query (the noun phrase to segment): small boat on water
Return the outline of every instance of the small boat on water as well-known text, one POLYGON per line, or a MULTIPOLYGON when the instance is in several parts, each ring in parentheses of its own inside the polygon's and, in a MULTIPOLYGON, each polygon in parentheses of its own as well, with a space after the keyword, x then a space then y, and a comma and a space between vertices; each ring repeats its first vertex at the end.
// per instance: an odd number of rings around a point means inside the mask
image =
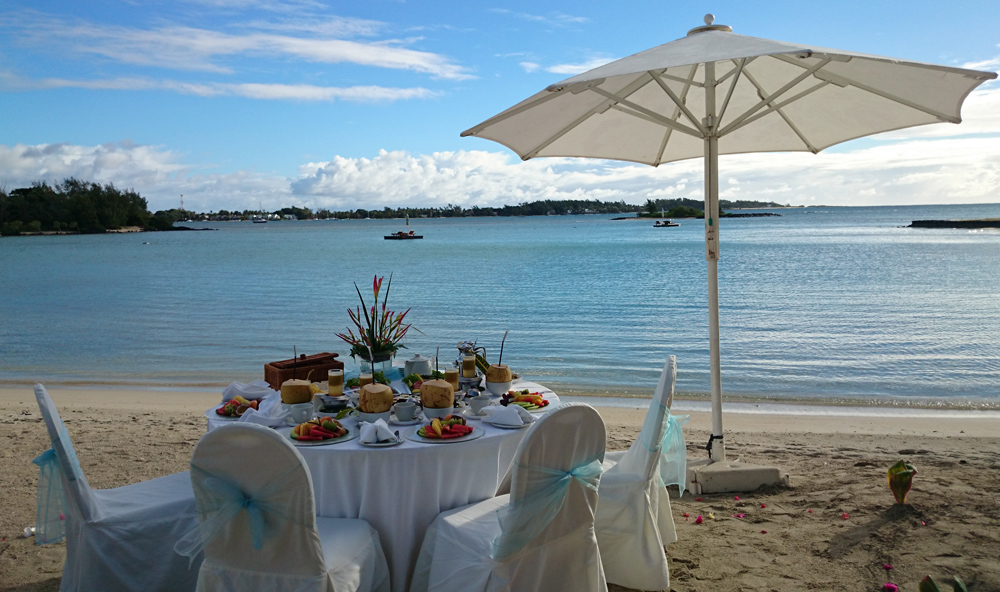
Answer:
MULTIPOLYGON (((411 231, 400 231, 384 236, 384 240, 404 240, 423 239, 423 235, 416 235, 414 231, 410 230, 411 231)), ((407 213, 406 218, 406 226, 409 227, 409 217, 407 213)))
POLYGON ((662 220, 654 223, 654 228, 673 227, 677 227, 681 224, 668 220, 662 220))
POLYGON ((421 235, 415 235, 414 231, 408 231, 410 232, 401 231, 388 235, 384 235, 384 240, 405 240, 421 239, 425 238, 421 235))

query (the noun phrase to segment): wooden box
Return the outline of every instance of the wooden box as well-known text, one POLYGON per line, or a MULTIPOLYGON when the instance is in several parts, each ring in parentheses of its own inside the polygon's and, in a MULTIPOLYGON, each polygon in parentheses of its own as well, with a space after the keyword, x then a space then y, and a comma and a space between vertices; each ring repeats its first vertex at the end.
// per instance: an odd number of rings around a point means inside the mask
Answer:
POLYGON ((325 352, 319 354, 309 355, 301 354, 298 359, 291 359, 268 363, 264 365, 264 378, 269 384, 272 389, 279 390, 282 383, 288 379, 308 379, 312 382, 321 382, 327 380, 329 369, 344 369, 344 363, 337 360, 338 354, 325 352))

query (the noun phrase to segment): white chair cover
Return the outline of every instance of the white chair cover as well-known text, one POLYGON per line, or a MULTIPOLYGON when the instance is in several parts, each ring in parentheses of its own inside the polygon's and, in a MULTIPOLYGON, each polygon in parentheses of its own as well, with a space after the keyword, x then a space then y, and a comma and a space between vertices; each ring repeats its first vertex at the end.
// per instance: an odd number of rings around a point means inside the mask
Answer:
POLYGON ((318 592, 389 591, 388 569, 377 532, 364 520, 316 518, 312 480, 301 454, 280 434, 270 429, 252 424, 232 423, 205 434, 196 447, 191 462, 191 479, 198 505, 199 523, 175 548, 179 554, 195 557, 203 548, 205 558, 198 575, 197 591, 278 590, 285 592, 318 592))
POLYGON ((668 406, 672 400, 676 376, 676 356, 670 356, 665 365, 638 438, 626 452, 608 453, 599 490, 600 500, 595 519, 595 528, 608 581, 617 585, 644 590, 666 590, 670 588, 668 566, 664 546, 677 540, 676 530, 665 485, 678 484, 682 494, 685 486, 686 454, 681 427, 687 420, 688 416, 671 416, 668 406))
MULTIPOLYGON (((114 489, 92 490, 82 472, 66 428, 44 386, 35 384, 36 398, 52 442, 52 449, 35 460, 42 468, 43 479, 39 483, 39 518, 36 530, 51 531, 53 526, 62 521, 65 529, 67 552, 60 591, 181 591, 194 590, 200 556, 193 565, 173 553, 174 543, 197 524, 196 506, 188 474, 184 472, 114 489), (61 487, 62 493, 49 488, 61 487)), ((58 541, 57 535, 40 538, 39 543, 58 541)))
POLYGON ((441 513, 429 527, 416 566, 409 592, 456 590, 467 592, 510 590, 527 591, 573 590, 578 591, 606 590, 607 586, 593 527, 593 520, 606 440, 605 427, 600 415, 589 405, 572 403, 558 406, 534 423, 516 452, 511 482, 512 493, 441 513))

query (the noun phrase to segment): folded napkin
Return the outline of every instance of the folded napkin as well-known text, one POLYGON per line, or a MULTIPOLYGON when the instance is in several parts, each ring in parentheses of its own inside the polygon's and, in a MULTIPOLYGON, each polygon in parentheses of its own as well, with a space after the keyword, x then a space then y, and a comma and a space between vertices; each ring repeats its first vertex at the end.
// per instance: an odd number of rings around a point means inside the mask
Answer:
POLYGON ((280 405, 280 398, 276 394, 265 398, 259 405, 258 410, 248 409, 244 412, 239 421, 244 422, 253 423, 270 427, 276 427, 284 425, 290 413, 284 406, 280 405))
POLYGON ((523 425, 532 423, 536 419, 533 415, 522 407, 515 405, 504 406, 489 406, 482 409, 485 416, 481 421, 499 426, 508 427, 518 427, 523 425))
POLYGON ((236 394, 247 399, 261 399, 279 392, 272 389, 266 381, 259 380, 248 383, 243 383, 233 382, 225 388, 222 394, 222 402, 230 401, 236 394))
POLYGON ((396 436, 389 428, 384 419, 380 418, 373 423, 365 422, 359 422, 360 430, 359 441, 363 443, 373 443, 389 441, 396 441, 396 436))

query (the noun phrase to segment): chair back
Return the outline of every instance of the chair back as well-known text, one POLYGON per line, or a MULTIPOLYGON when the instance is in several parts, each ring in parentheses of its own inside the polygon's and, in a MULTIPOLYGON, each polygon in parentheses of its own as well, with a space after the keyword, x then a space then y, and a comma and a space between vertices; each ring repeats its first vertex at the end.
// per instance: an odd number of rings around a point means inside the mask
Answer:
POLYGON ((317 576, 327 573, 316 525, 312 478, 302 456, 285 437, 271 429, 251 424, 238 423, 222 426, 206 434, 195 447, 191 462, 191 478, 199 514, 200 543, 204 550, 206 564, 237 570, 303 576, 317 576))
POLYGON ((83 473, 67 430, 59 415, 54 403, 42 384, 36 384, 33 389, 55 453, 63 479, 63 488, 68 506, 67 511, 74 512, 84 521, 90 521, 98 519, 99 508, 90 486, 83 473))
MULTIPOLYGON (((604 459, 606 444, 606 430, 603 420, 593 407, 580 403, 569 403, 557 406, 534 423, 515 454, 510 485, 510 511, 506 517, 501 516, 501 524, 529 524, 536 520, 538 524, 548 521, 540 531, 532 527, 521 533, 522 544, 514 544, 517 550, 536 547, 588 525, 592 528, 598 497, 596 488, 600 477, 600 466, 604 459), (571 474, 565 484, 565 494, 556 504, 538 503, 560 474, 571 474), (532 540, 524 540, 526 532, 532 540)), ((511 535, 505 528, 504 533, 495 543, 495 549, 509 547, 510 540, 502 540, 511 535)))
POLYGON ((617 464, 616 471, 643 475, 647 481, 655 477, 659 466, 661 445, 666 431, 676 380, 677 367, 676 356, 670 355, 666 361, 639 435, 617 464))

